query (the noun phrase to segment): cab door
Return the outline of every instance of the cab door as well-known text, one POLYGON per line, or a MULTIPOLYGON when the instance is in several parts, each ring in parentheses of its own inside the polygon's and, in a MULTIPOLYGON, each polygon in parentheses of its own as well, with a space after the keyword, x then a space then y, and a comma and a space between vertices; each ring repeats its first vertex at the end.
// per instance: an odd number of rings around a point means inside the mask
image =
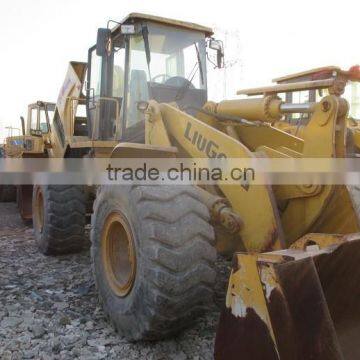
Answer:
POLYGON ((99 99, 101 96, 102 91, 101 86, 103 62, 103 58, 96 54, 96 47, 94 46, 89 49, 88 56, 88 61, 87 84, 86 88, 87 108, 88 125, 89 131, 89 136, 94 139, 99 138, 99 117, 98 113, 99 107, 99 99))
POLYGON ((116 37, 112 42, 112 51, 108 54, 101 56, 97 55, 95 46, 89 50, 89 60, 87 96, 87 108, 90 127, 90 133, 93 139, 110 140, 120 140, 120 117, 124 93, 125 59, 125 44, 116 42, 116 37))

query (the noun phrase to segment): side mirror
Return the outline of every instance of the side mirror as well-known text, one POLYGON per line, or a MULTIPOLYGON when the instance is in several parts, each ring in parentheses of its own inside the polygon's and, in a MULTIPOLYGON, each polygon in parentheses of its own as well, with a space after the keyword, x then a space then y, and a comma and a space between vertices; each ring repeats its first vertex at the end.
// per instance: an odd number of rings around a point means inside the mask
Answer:
POLYGON ((26 135, 25 126, 25 121, 23 116, 20 116, 21 123, 22 135, 24 136, 26 135))
POLYGON ((99 56, 104 56, 108 54, 111 50, 110 48, 111 30, 107 28, 99 28, 97 34, 96 50, 96 54, 99 56))
POLYGON ((209 44, 209 48, 216 51, 217 53, 217 67, 219 68, 223 68, 224 66, 224 51, 223 42, 220 40, 210 39, 209 44))

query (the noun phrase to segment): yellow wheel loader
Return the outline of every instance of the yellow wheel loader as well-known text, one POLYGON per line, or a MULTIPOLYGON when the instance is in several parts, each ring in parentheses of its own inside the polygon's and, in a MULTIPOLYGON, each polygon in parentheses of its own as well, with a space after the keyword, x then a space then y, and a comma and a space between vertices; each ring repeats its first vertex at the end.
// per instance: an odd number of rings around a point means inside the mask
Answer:
MULTIPOLYGON (((43 153, 46 146, 48 134, 49 134, 49 120, 56 104, 40 101, 36 101, 38 102, 28 105, 27 122, 21 116, 22 135, 14 136, 11 134, 6 138, 3 150, 3 156, 10 158, 33 157, 39 153, 43 153)), ((17 199, 17 191, 19 198, 23 195, 21 189, 31 189, 31 187, 19 187, 18 192, 16 186, 10 185, 0 185, 0 201, 14 201, 17 199)), ((26 218, 26 214, 20 211, 23 217, 26 218)), ((19 203, 22 203, 21 199, 19 199, 19 203)))
MULTIPOLYGON (((55 108, 55 103, 40 101, 28 105, 26 122, 23 116, 20 117, 22 134, 17 136, 8 136, 5 141, 4 150, 4 156, 8 158, 33 158, 46 156, 47 149, 50 143, 50 119, 52 119, 55 108)), ((17 201, 21 217, 25 220, 31 219, 31 208, 32 186, 28 185, 17 186, 9 185, 2 185, 0 189, 6 196, 7 201, 17 201)))
POLYGON ((14 158, 18 158, 35 157, 39 154, 43 154, 46 150, 46 146, 49 142, 50 130, 50 120, 53 116, 55 108, 55 104, 50 102, 39 101, 28 105, 27 116, 26 122, 22 115, 21 118, 22 135, 16 136, 7 136, 4 148, 4 152, 7 157, 14 158))
MULTIPOLYGON (((15 201, 16 197, 16 189, 14 186, 8 185, 0 185, 0 202, 10 202, 15 201)), ((4 145, 0 145, 0 159, 5 157, 5 154, 4 145)))
MULTIPOLYGON (((24 132, 23 136, 8 139, 6 151, 8 157, 33 158, 81 158, 93 152, 98 157, 109 157, 113 148, 119 143, 113 139, 105 141, 89 130, 87 115, 96 113, 97 102, 108 102, 114 106, 114 113, 119 114, 119 99, 95 96, 92 89, 85 87, 86 81, 87 63, 73 61, 68 64, 68 69, 56 103, 38 102, 29 106, 27 126, 22 119, 24 132), (30 123, 34 124, 33 128, 29 128, 30 123), (35 108, 38 112, 33 114, 35 108)), ((78 186, 47 186, 19 185, 17 189, 17 200, 22 218, 26 220, 32 220, 37 237, 39 249, 46 254, 55 254, 79 251, 85 246, 84 228, 92 207, 93 198, 96 191, 90 187, 78 186)), ((111 120, 112 124, 119 122, 117 118, 111 120)))
MULTIPOLYGON (((231 185, 221 183, 204 187, 165 185, 102 185, 97 188, 92 214, 91 249, 94 277, 104 310, 119 333, 131 340, 155 340, 170 336, 189 326, 199 314, 209 311, 216 279, 214 263, 218 252, 234 257, 224 309, 221 314, 215 347, 215 359, 359 359, 359 289, 360 227, 356 191, 343 185, 231 185)), ((216 103, 207 101, 207 51, 214 50, 219 68, 223 63, 222 43, 212 38, 212 29, 195 24, 141 14, 131 14, 113 28, 99 29, 96 44, 89 49, 88 63, 71 63, 51 124, 51 137, 47 156, 65 157, 158 158, 209 158, 238 159, 239 163, 256 158, 340 158, 346 156, 346 123, 348 104, 341 96, 347 81, 358 79, 358 73, 349 73, 343 78, 336 77, 295 82, 241 91, 247 98, 216 103), (300 138, 271 125, 292 113, 309 115, 309 120, 300 138), (278 94, 326 88, 329 94, 320 100, 299 104, 282 100, 278 94), (77 117, 77 106, 86 105, 86 117, 77 117), (74 131, 80 123, 84 126, 84 133, 74 131), (87 69, 87 88, 82 91, 87 69)), ((50 186, 33 186, 33 219, 36 237, 41 251, 51 254, 77 248, 84 214, 84 200, 81 188, 50 186)))

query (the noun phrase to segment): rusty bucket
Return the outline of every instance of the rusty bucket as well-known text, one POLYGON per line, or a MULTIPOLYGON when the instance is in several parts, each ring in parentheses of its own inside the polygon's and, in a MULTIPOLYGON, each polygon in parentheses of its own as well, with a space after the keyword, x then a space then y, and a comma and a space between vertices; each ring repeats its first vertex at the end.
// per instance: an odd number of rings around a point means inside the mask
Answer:
POLYGON ((344 359, 349 360, 360 359, 360 233, 346 235, 308 234, 297 241, 288 249, 262 254, 235 254, 227 295, 226 307, 221 314, 215 345, 215 359, 241 359, 332 360, 344 359))

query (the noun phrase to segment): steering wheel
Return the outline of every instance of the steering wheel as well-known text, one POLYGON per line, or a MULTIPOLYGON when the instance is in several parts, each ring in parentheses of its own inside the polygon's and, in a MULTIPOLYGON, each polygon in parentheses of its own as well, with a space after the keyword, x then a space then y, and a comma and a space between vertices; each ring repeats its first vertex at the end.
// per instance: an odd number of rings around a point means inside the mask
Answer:
POLYGON ((176 76, 172 77, 169 77, 164 83, 164 85, 166 85, 178 87, 186 87, 190 89, 195 89, 195 88, 191 81, 181 76, 176 76))
POLYGON ((164 80, 160 83, 165 83, 167 80, 171 78, 170 76, 164 73, 165 74, 159 74, 155 76, 151 79, 151 82, 156 82, 156 79, 162 78, 164 80))

